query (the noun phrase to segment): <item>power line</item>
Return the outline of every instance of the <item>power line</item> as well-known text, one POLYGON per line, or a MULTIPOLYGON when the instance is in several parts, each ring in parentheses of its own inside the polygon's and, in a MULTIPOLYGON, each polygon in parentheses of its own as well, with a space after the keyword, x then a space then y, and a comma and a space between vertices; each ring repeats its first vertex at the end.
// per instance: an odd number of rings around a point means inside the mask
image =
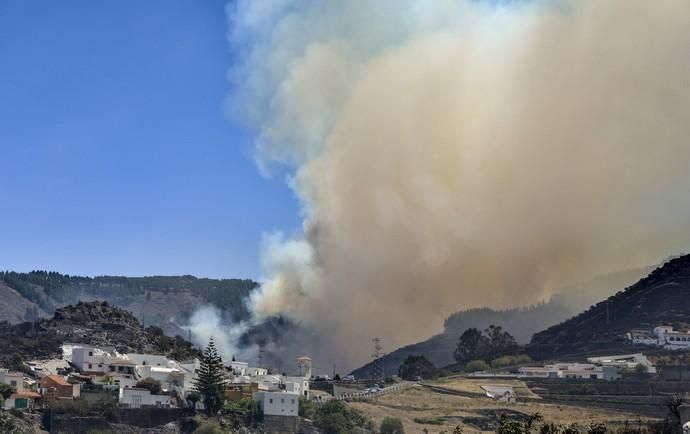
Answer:
POLYGON ((385 379, 385 373, 383 356, 385 355, 381 341, 380 337, 376 337, 371 340, 374 344, 374 354, 371 355, 374 360, 373 365, 373 379, 381 384, 385 379))

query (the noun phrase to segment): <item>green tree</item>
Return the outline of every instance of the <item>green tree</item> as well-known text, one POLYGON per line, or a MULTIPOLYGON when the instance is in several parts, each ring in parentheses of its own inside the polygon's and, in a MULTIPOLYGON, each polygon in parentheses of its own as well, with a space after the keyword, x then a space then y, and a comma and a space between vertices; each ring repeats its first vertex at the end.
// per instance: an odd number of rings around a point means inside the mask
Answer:
POLYGON ((485 360, 491 360, 497 357, 504 355, 514 354, 518 347, 517 343, 514 337, 507 332, 506 333, 501 326, 491 325, 485 331, 488 342, 487 354, 484 356, 485 360))
POLYGON ((464 369, 467 372, 472 372, 483 371, 489 369, 489 365, 485 362, 482 360, 475 360, 468 362, 464 369))
POLYGON ((201 399, 202 398, 200 393, 196 391, 193 391, 188 394, 186 398, 187 400, 190 404, 194 412, 195 410, 196 412, 196 406, 197 404, 201 399))
POLYGON ((403 379, 412 381, 419 377, 423 379, 430 379, 435 377, 437 373, 436 367, 424 356, 409 355, 400 366, 398 374, 403 379))
POLYGON ((326 434, 350 434, 370 432, 374 431, 373 423, 367 418, 356 411, 348 408, 342 401, 330 400, 318 406, 314 418, 314 424, 326 434))
POLYGON ((454 352, 454 356, 455 360, 461 363, 464 363, 470 360, 484 357, 484 354, 488 346, 488 339, 483 335, 481 331, 475 328, 469 328, 463 332, 459 339, 458 343, 454 352))
POLYGON ((195 370, 197 377, 194 384, 194 390, 200 394, 207 412, 212 415, 217 413, 222 407, 223 403, 223 396, 224 380, 222 360, 216 348, 212 337, 203 353, 199 369, 195 370))
POLYGON ((381 422, 380 429, 380 434, 403 434, 405 433, 403 425, 401 420, 397 418, 387 417, 381 422))

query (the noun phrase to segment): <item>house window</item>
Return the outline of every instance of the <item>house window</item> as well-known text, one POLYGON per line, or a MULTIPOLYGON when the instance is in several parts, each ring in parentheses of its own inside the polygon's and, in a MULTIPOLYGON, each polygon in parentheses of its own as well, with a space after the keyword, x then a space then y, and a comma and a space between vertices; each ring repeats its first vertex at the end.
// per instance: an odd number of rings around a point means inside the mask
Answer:
POLYGON ((269 400, 269 403, 273 404, 271 403, 273 403, 273 399, 271 397, 269 400))
POLYGON ((292 398, 291 403, 294 404, 295 402, 294 398, 293 400, 292 398))
POLYGON ((92 364, 89 363, 88 366, 89 370, 90 369, 92 368, 92 364))
POLYGON ((91 351, 90 350, 88 354, 90 357, 93 356, 93 352, 91 351))
POLYGON ((16 387, 17 385, 17 381, 15 380, 11 380, 10 383, 11 387, 16 387))
POLYGON ((284 399, 282 397, 281 399, 281 403, 284 403, 284 399))

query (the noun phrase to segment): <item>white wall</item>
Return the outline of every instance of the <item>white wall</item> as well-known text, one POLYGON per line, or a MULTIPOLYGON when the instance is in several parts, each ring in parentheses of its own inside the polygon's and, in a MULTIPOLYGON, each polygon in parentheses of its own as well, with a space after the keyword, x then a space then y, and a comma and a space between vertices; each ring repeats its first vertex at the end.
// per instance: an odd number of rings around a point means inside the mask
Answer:
POLYGON ((298 416, 299 402, 299 395, 293 393, 281 392, 257 392, 253 394, 254 400, 258 402, 262 410, 264 415, 285 416, 298 416))
POLYGON ((169 360, 165 356, 161 355, 152 355, 131 353, 126 355, 127 358, 132 361, 138 366, 142 366, 147 365, 151 366, 168 367, 175 367, 176 362, 169 360))
POLYGON ((149 390, 133 388, 121 388, 119 400, 120 404, 132 408, 140 408, 146 406, 161 406, 166 407, 171 406, 171 397, 167 395, 152 395, 149 390))

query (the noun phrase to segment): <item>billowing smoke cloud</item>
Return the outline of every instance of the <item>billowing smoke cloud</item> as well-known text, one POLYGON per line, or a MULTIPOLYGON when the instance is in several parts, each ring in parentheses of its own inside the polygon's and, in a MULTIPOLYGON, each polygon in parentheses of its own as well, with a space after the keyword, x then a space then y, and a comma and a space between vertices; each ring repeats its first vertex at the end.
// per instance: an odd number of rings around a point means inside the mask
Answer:
POLYGON ((423 338, 439 330, 445 316, 458 309, 484 305, 502 307, 527 304, 548 297, 554 288, 607 271, 651 263, 686 248, 690 239, 690 3, 686 0, 632 0, 494 1, 435 0, 261 1, 239 0, 227 6, 231 24, 229 37, 237 62, 229 74, 234 88, 229 105, 258 131, 257 162, 269 174, 276 163, 294 170, 290 183, 304 206, 304 237, 292 240, 270 235, 264 245, 267 281, 252 302, 259 319, 280 313, 300 322, 317 336, 310 351, 338 359, 348 366, 367 360, 372 335, 381 336, 389 348, 423 338))

